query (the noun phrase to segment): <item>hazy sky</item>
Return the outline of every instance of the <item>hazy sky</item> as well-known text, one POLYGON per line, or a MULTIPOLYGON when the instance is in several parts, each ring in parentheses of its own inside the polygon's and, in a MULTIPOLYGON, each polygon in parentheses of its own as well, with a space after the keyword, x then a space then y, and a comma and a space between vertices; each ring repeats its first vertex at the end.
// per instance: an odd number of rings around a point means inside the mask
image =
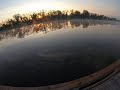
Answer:
POLYGON ((18 13, 22 14, 23 13, 37 12, 41 10, 41 9, 50 10, 54 10, 52 9, 58 10, 56 9, 64 10, 69 9, 67 10, 73 9, 80 10, 82 12, 83 9, 88 10, 91 12, 97 13, 99 14, 103 14, 109 16, 115 17, 120 19, 120 0, 0 0, 0 22, 6 19, 11 17, 13 15, 18 13))

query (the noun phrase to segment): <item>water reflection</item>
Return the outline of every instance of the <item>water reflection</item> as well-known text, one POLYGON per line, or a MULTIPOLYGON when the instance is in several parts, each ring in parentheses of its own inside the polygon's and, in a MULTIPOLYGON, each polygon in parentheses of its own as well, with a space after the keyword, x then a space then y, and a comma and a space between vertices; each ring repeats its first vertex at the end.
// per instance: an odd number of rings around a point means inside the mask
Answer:
POLYGON ((1 39, 0 52, 0 85, 19 86, 42 86, 61 83, 66 82, 80 78, 85 76, 102 69, 112 63, 116 60, 120 58, 120 25, 116 26, 115 23, 111 22, 95 21, 87 21, 71 20, 69 21, 56 21, 44 23, 37 24, 29 26, 24 26, 24 27, 6 31, 1 31, 0 34, 1 39), (2 42, 2 40, 9 38, 19 38, 22 40, 14 39, 7 40, 10 42, 2 42), (38 33, 40 33, 45 34, 45 35, 34 38, 38 33), (23 37, 29 36, 30 34, 30 37, 26 38, 23 37), (110 26, 109 28, 107 27, 110 26), (98 31, 101 30, 100 32, 98 31), (50 32, 52 33, 47 33, 50 32), (11 43, 13 44, 8 44, 11 43))
POLYGON ((104 25, 105 23, 105 25, 110 24, 112 25, 116 23, 105 21, 101 21, 87 20, 71 20, 67 21, 65 20, 63 21, 55 21, 44 23, 36 24, 28 26, 23 26, 23 27, 10 30, 0 31, 0 41, 4 39, 15 38, 15 37, 20 38, 24 38, 24 37, 29 35, 34 34, 40 33, 45 34, 51 31, 52 31, 64 28, 64 29, 69 30, 66 28, 73 28, 82 26, 82 28, 88 28, 90 26, 100 25, 104 25))

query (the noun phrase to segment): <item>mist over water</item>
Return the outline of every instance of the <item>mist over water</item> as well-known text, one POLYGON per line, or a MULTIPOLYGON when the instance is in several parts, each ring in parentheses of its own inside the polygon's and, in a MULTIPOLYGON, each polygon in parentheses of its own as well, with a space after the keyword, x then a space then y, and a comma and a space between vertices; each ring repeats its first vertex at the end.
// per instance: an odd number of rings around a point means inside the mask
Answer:
POLYGON ((59 21, 55 21, 37 24, 26 26, 23 27, 10 30, 0 31, 0 81, 0 85, 17 86, 43 86, 56 84, 66 82, 80 78, 95 72, 104 68, 119 59, 120 55, 120 23, 116 22, 105 21, 85 20, 63 20, 59 21))

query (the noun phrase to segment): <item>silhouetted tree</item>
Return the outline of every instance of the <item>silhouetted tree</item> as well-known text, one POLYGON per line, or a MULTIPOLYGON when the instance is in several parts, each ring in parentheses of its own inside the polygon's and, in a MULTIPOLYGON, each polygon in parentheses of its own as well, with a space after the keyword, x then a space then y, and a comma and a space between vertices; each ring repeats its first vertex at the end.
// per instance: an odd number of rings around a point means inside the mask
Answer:
POLYGON ((81 16, 82 18, 86 18, 89 19, 90 15, 90 14, 87 10, 83 10, 83 12, 81 16))
POLYGON ((51 10, 47 12, 44 10, 40 11, 39 13, 25 14, 21 15, 19 14, 13 15, 13 19, 9 19, 5 22, 0 23, 0 30, 4 29, 8 29, 13 28, 20 26, 25 25, 36 23, 46 22, 47 21, 54 20, 69 19, 67 18, 72 19, 78 18, 83 19, 90 19, 105 20, 118 20, 115 18, 111 18, 103 15, 99 15, 94 13, 90 13, 89 11, 85 10, 83 10, 83 13, 79 13, 81 12, 77 10, 73 11, 75 10, 71 10, 69 13, 67 10, 62 11, 58 10, 51 10))
POLYGON ((70 18, 74 18, 74 10, 71 10, 70 13, 70 18))
POLYGON ((37 14, 35 13, 34 12, 31 16, 33 24, 34 23, 36 23, 37 18, 37 14))
POLYGON ((80 12, 76 10, 74 13, 75 18, 80 18, 80 12))
POLYGON ((15 18, 16 23, 20 23, 22 18, 23 17, 19 14, 15 14, 17 15, 13 15, 14 20, 15 18))
POLYGON ((71 18, 80 18, 81 16, 80 17, 81 14, 78 10, 74 11, 75 10, 71 10, 70 17, 71 18))

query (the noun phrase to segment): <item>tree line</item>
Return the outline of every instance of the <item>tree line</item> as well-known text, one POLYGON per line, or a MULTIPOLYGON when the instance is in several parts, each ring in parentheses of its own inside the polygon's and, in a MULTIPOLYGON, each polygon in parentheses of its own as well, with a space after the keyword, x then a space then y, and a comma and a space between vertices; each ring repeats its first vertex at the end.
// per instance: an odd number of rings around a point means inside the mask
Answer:
POLYGON ((118 20, 115 18, 111 18, 107 16, 101 15, 94 13, 90 13, 89 11, 85 10, 83 10, 82 14, 80 11, 76 10, 66 11, 68 10, 59 11, 61 10, 52 10, 48 11, 42 10, 40 12, 36 13, 35 12, 30 14, 26 14, 20 15, 22 14, 17 14, 13 15, 13 17, 12 18, 7 20, 7 21, 0 23, 0 30, 10 29, 18 27, 25 25, 28 25, 38 23, 50 21, 55 20, 59 20, 74 19, 87 19, 102 20, 118 20))

